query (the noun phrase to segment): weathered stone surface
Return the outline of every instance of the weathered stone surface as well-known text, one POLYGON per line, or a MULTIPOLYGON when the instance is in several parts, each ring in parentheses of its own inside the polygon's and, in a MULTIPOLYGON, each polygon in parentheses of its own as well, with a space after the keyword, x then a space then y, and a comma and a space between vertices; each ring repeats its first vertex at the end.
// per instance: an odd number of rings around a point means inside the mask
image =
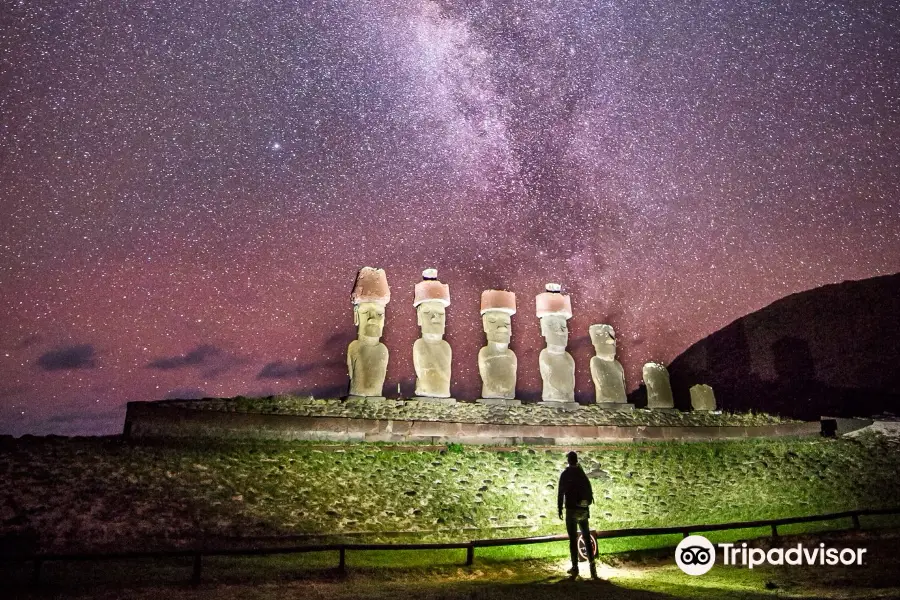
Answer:
POLYGON ((413 358, 414 366, 417 376, 415 392, 417 396, 440 398, 450 398, 450 384, 452 353, 449 343, 442 339, 438 340, 419 339, 414 343, 413 352, 413 358))
POLYGON ((541 401, 536 404, 541 406, 545 406, 551 408, 559 410, 576 410, 582 407, 576 402, 546 401, 541 401))
POLYGON ((383 332, 385 308, 390 299, 390 293, 384 270, 364 266, 358 273, 351 296, 354 307, 354 321, 358 328, 357 337, 348 347, 347 362, 350 381, 349 395, 354 396, 381 396, 389 357, 387 347, 379 341, 383 332))
POLYGON ((449 404, 421 401, 362 399, 358 400, 322 399, 292 396, 276 396, 267 398, 240 398, 129 403, 128 418, 140 416, 140 425, 156 422, 161 429, 170 426, 173 418, 160 408, 177 409, 177 421, 188 426, 195 421, 201 428, 212 422, 216 427, 234 417, 252 419, 269 427, 272 422, 283 423, 286 430, 308 428, 322 417, 353 418, 382 420, 393 433, 406 431, 412 421, 442 421, 468 423, 498 423, 518 426, 583 425, 628 427, 637 426, 663 427, 760 426, 782 423, 782 419, 761 413, 721 414, 706 412, 664 412, 644 409, 626 410, 607 410, 595 404, 582 405, 577 411, 566 411, 531 403, 511 406, 463 402, 449 404))
POLYGON ((546 342, 546 348, 539 354, 539 366, 543 384, 542 393, 542 400, 546 402, 559 402, 570 403, 574 402, 575 382, 575 366, 574 359, 566 350, 568 342, 568 333, 567 320, 572 317, 571 301, 568 295, 561 294, 559 284, 547 283, 544 291, 536 296, 536 313, 541 323, 541 332, 546 342))
POLYGON ((479 351, 478 358, 479 371, 482 381, 482 398, 487 399, 502 399, 513 400, 515 396, 517 365, 517 357, 509 347, 511 336, 511 317, 516 311, 515 294, 501 290, 486 290, 482 293, 481 302, 482 322, 488 344, 479 351))
POLYGON ((704 384, 698 384, 690 387, 690 394, 692 409, 699 411, 712 411, 716 410, 716 402, 712 386, 704 384))
POLYGON ((443 338, 445 331, 446 308, 450 305, 450 295, 449 286, 437 281, 437 269, 426 269, 423 273, 423 280, 415 286, 414 306, 417 312, 417 321, 423 336, 414 343, 413 352, 413 361, 416 374, 416 396, 449 398, 452 360, 452 351, 450 345, 443 338))
MULTIPOLYGON (((292 415, 237 412, 192 408, 198 403, 164 401, 151 403, 129 403, 126 421, 134 438, 166 437, 213 437, 239 439, 275 439, 353 441, 420 441, 489 444, 518 444, 527 439, 544 443, 571 444, 610 441, 681 439, 729 439, 749 437, 769 437, 819 434, 819 423, 786 423, 763 426, 738 426, 739 422, 765 423, 761 415, 711 415, 707 413, 659 413, 641 410, 631 414, 605 412, 610 416, 627 417, 632 424, 624 426, 594 426, 595 418, 584 419, 584 415, 603 413, 591 405, 573 413, 532 405, 517 407, 495 407, 461 404, 454 406, 440 406, 416 402, 408 403, 422 412, 453 414, 460 420, 465 407, 483 413, 482 422, 369 419, 354 415, 313 417, 300 417, 292 415), (541 424, 516 424, 494 417, 494 423, 483 421, 491 416, 506 413, 539 413, 541 424), (658 424, 653 426, 636 425, 635 417, 658 424)), ((346 407, 338 401, 328 401, 318 407, 346 407)), ((400 403, 386 400, 383 404, 397 408, 400 403)))
POLYGON ((616 342, 614 329, 610 325, 602 324, 594 324, 589 329, 590 336, 595 349, 596 355, 590 361, 591 374, 595 387, 595 396, 597 404, 627 403, 624 372, 622 365, 616 359, 616 342))
POLYGON ((627 403, 613 402, 611 403, 597 403, 596 406, 602 410, 625 411, 633 411, 635 407, 633 404, 627 403))
POLYGON ((517 399, 495 398, 480 398, 475 401, 477 403, 488 405, 518 406, 521 405, 521 401, 517 399))
POLYGON ((441 404, 453 404, 458 401, 454 398, 432 397, 422 396, 420 397, 414 397, 412 400, 423 402, 427 402, 441 404))
POLYGON ((674 402, 668 372, 662 364, 650 362, 644 365, 643 370, 643 379, 646 386, 648 403, 646 408, 653 409, 674 409, 674 402))
POLYGON ((540 352, 539 359, 539 366, 543 383, 542 396, 542 401, 574 402, 575 380, 575 366, 574 359, 565 349, 568 342, 568 331, 565 317, 558 315, 549 315, 541 318, 541 326, 542 334, 547 342, 547 347, 540 352))
POLYGON ((350 381, 350 395, 357 396, 376 397, 381 396, 386 375, 386 371, 389 358, 389 353, 386 346, 375 339, 369 338, 355 340, 349 345, 347 358, 350 381))

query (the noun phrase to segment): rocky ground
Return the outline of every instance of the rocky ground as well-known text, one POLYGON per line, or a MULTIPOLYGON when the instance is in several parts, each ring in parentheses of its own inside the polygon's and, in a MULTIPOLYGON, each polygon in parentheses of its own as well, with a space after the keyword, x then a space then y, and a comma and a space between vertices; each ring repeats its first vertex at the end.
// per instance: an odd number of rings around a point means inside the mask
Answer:
POLYGON ((595 405, 584 405, 575 410, 562 410, 530 403, 512 407, 484 405, 472 402, 458 402, 450 405, 416 400, 365 400, 315 399, 311 397, 275 396, 266 398, 238 398, 169 401, 180 407, 205 410, 309 416, 404 420, 533 425, 706 426, 751 426, 768 425, 793 421, 768 414, 752 413, 668 412, 639 409, 632 411, 622 411, 603 409, 595 405))
MULTIPOLYGON (((444 448, 407 446, 404 451, 377 444, 320 445, 298 442, 135 444, 116 438, 0 438, 0 513, 0 552, 105 550, 245 543, 273 543, 278 540, 461 540, 560 533, 560 524, 555 515, 556 485, 566 449, 519 448, 512 452, 454 446, 444 448)), ((737 521, 891 506, 900 498, 900 448, 875 433, 853 441, 815 439, 637 444, 586 448, 579 453, 596 493, 591 526, 600 529, 737 521)))

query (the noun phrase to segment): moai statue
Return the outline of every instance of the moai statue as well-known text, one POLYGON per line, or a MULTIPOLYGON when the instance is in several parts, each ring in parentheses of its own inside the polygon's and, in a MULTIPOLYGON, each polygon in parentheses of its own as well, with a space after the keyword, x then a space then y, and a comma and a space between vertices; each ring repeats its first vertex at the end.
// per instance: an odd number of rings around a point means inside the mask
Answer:
POLYGON ((705 384, 699 384, 690 387, 690 394, 692 409, 696 411, 716 411, 716 402, 712 386, 705 384))
POLYGON ((415 341, 413 349, 413 362, 417 378, 415 392, 418 397, 450 399, 450 387, 452 351, 448 342, 443 339, 445 328, 445 310, 450 304, 449 286, 437 281, 437 269, 426 269, 423 273, 423 280, 415 286, 414 306, 417 312, 417 321, 423 336, 415 341))
POLYGON ((666 410, 674 410, 674 401, 672 393, 668 371, 664 365, 658 363, 650 362, 643 365, 643 379, 646 386, 647 394, 647 408, 651 409, 666 410))
POLYGON ((383 331, 386 305, 390 300, 390 291, 384 270, 364 266, 358 273, 351 295, 351 299, 354 306, 354 322, 358 327, 358 337, 348 346, 347 361, 350 380, 349 396, 361 397, 382 397, 384 383, 389 356, 388 349, 379 341, 383 331))
POLYGON ((481 296, 481 308, 482 322, 488 344, 479 351, 478 360, 479 370, 482 381, 482 397, 477 402, 487 404, 519 405, 521 401, 515 399, 516 388, 517 358, 515 354, 509 347, 511 339, 511 317, 516 311, 515 293, 499 290, 484 290, 481 296))
POLYGON ((616 343, 615 332, 612 326, 605 324, 594 324, 589 327, 590 338, 595 349, 596 356, 591 359, 590 366, 591 374, 595 388, 597 404, 627 404, 624 370, 622 366, 616 359, 616 343))
POLYGON ((575 379, 575 366, 573 358, 566 350, 568 339, 567 320, 572 317, 572 313, 570 297, 561 293, 561 285, 549 282, 545 287, 546 291, 536 295, 536 313, 541 323, 541 331, 547 345, 541 352, 539 358, 540 371, 543 382, 542 401, 551 405, 559 405, 564 404, 576 406, 574 397, 575 379))

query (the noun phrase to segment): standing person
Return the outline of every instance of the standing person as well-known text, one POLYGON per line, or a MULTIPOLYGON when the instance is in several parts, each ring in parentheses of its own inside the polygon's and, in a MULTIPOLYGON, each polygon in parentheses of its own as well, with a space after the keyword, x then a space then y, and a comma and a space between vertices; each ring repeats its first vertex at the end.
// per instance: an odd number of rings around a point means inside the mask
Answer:
POLYGON ((590 572, 592 579, 597 579, 596 565, 590 541, 589 516, 589 507, 593 500, 593 495, 590 481, 578 463, 577 453, 573 451, 567 454, 568 466, 561 473, 558 486, 558 510, 559 518, 563 519, 563 506, 565 506, 565 520, 569 541, 570 554, 572 562, 572 568, 567 572, 574 577, 578 576, 578 566, 577 533, 580 528, 589 556, 590 572))

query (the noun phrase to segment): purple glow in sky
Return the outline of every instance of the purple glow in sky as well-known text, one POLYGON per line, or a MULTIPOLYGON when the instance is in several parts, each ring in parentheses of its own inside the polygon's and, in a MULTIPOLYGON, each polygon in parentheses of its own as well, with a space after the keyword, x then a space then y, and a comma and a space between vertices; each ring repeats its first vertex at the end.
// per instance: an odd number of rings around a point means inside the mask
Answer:
POLYGON ((478 396, 477 351, 483 343, 477 302, 483 288, 507 288, 519 296, 513 339, 523 398, 539 396, 538 351, 543 346, 532 300, 547 281, 559 281, 572 297, 575 316, 570 324, 580 400, 591 398, 589 324, 614 324, 630 390, 638 385, 643 361, 669 361, 694 341, 784 295, 828 283, 900 271, 900 11, 894 0, 765 2, 760 0, 638 1, 425 1, 191 2, 156 0, 131 3, 21 0, 0 8, 0 433, 114 433, 121 429, 125 401, 186 397, 345 392, 345 347, 354 335, 349 290, 358 267, 385 267, 392 289, 384 340, 391 352, 386 391, 413 394, 412 343, 418 335, 411 294, 423 268, 434 266, 453 292, 446 325, 454 353, 453 394, 460 399, 478 396))

